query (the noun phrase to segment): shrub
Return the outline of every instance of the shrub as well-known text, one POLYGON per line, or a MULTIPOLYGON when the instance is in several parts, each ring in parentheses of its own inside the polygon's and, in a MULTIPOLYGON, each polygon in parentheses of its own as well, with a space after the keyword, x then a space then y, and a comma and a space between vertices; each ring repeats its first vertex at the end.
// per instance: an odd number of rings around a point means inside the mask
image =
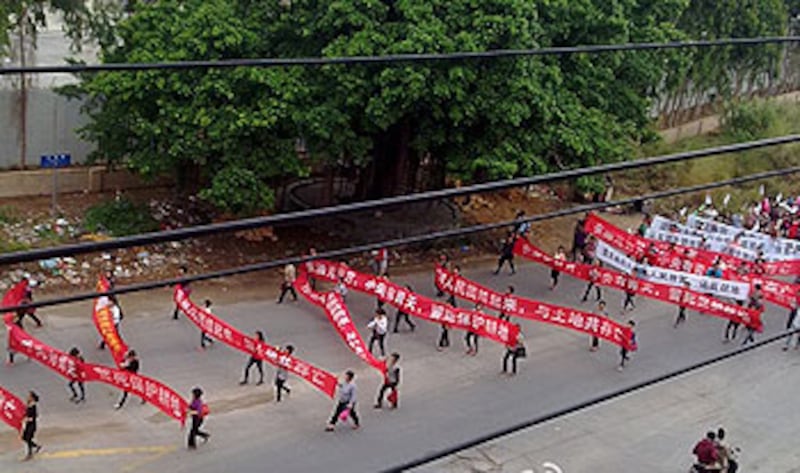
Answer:
POLYGON ((726 105, 721 122, 721 127, 723 132, 739 140, 746 141, 757 139, 766 136, 767 132, 777 119, 777 113, 774 106, 763 101, 753 101, 751 102, 737 102, 726 105))
POLYGON ((98 204, 88 209, 84 218, 84 227, 90 232, 104 232, 116 237, 148 232, 158 230, 158 224, 151 214, 146 206, 136 204, 127 199, 123 198, 98 204))

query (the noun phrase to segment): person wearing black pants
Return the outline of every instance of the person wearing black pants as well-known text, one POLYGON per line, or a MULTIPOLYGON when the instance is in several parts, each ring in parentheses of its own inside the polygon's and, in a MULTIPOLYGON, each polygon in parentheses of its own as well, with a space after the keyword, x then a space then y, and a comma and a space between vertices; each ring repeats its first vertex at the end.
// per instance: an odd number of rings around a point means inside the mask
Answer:
MULTIPOLYGON (((590 279, 587 285, 585 292, 581 298, 581 302, 586 302, 590 293, 593 287, 596 291, 596 300, 599 301, 602 299, 601 287, 596 284, 596 282, 599 278, 599 272, 594 268, 592 268, 589 273, 589 277, 590 279)), ((594 263, 599 267, 599 260, 594 263)))
MULTIPOLYGON (((180 284, 187 297, 191 295, 191 291, 190 284, 187 282, 180 284)), ((178 273, 177 277, 180 278, 186 277, 188 273, 188 268, 185 266, 181 266, 178 273)), ((180 310, 179 306, 176 303, 173 313, 173 320, 178 320, 178 317, 180 310)))
POLYGON ((467 346, 466 355, 477 355, 478 351, 478 337, 477 333, 471 331, 467 331, 465 338, 465 342, 467 346))
MULTIPOLYGON (((28 285, 26 288, 24 296, 22 300, 20 300, 19 305, 31 304, 33 301, 32 286, 36 284, 35 281, 29 281, 28 285)), ((22 318, 24 319, 25 316, 32 318, 37 328, 41 328, 43 325, 41 320, 36 316, 35 312, 35 308, 31 308, 22 310, 22 318)))
MULTIPOLYGON (((15 315, 12 323, 21 329, 23 328, 22 320, 23 314, 20 310, 15 315)), ((8 364, 11 365, 14 363, 15 355, 14 351, 11 350, 9 345, 8 352, 8 364)))
MULTIPOLYGON (((140 363, 136 353, 134 350, 129 350, 124 361, 120 367, 124 370, 136 374, 140 368, 140 363)), ((124 391, 118 403, 116 404, 115 409, 117 410, 121 409, 124 405, 127 399, 128 395, 128 391, 124 391)), ((143 405, 146 401, 142 397, 141 402, 143 405)))
POLYGON ((349 369, 344 376, 344 380, 339 383, 339 389, 337 405, 331 418, 325 430, 329 432, 334 431, 336 423, 339 421, 339 417, 345 410, 349 409, 349 418, 354 422, 353 429, 358 429, 360 425, 359 417, 356 411, 357 393, 357 388, 354 382, 355 373, 349 369))
MULTIPOLYGON (((276 402, 280 402, 282 397, 282 392, 286 392, 287 396, 291 393, 291 389, 285 386, 286 382, 288 379, 288 372, 286 368, 280 365, 276 371, 275 381, 276 395, 276 402)), ((294 351, 294 347, 291 345, 287 345, 284 352, 280 356, 286 355, 290 356, 294 351)))
POLYGON ((625 295, 625 299, 623 303, 623 311, 629 310, 628 309, 629 306, 631 311, 635 309, 634 299, 635 293, 626 291, 625 295))
POLYGON ((416 326, 411 320, 407 313, 398 309, 395 315, 394 333, 398 333, 399 329, 399 325, 402 320, 405 324, 410 328, 410 331, 414 331, 416 326))
POLYGON ((28 396, 26 409, 21 438, 26 443, 27 449, 27 454, 24 460, 30 460, 34 453, 38 453, 42 448, 42 446, 36 443, 34 439, 37 429, 37 423, 38 413, 37 404, 39 400, 39 396, 34 391, 30 391, 28 396))
POLYGON ((296 278, 296 267, 292 264, 287 264, 284 268, 284 281, 282 282, 280 295, 277 301, 278 305, 282 303, 287 293, 291 293, 294 302, 298 300, 296 291, 294 285, 296 278))
POLYGON ((689 282, 684 280, 683 284, 684 286, 684 290, 681 294, 681 303, 679 306, 678 314, 674 324, 674 328, 676 328, 682 323, 686 322, 686 302, 688 295, 688 291, 690 290, 690 286, 689 282))
MULTIPOLYGON (((213 345, 214 341, 206 332, 201 330, 200 348, 203 350, 208 346, 213 345)), ((213 313, 211 310, 212 302, 209 298, 204 301, 204 309, 209 313, 213 315, 213 313)))
POLYGON ((449 335, 449 328, 446 323, 442 323, 440 333, 439 339, 437 345, 437 351, 441 351, 445 348, 450 346, 449 335))
POLYGON ((513 260, 514 256, 513 252, 515 240, 515 234, 509 234, 502 244, 501 252, 498 262, 498 266, 494 273, 496 276, 500 271, 504 263, 508 261, 511 271, 511 275, 515 274, 515 268, 513 260))
MULTIPOLYGON (((604 300, 600 300, 596 309, 595 314, 601 317, 605 318, 609 318, 608 312, 605 310, 606 304, 604 300)), ((598 350, 599 346, 599 338, 593 334, 591 341, 590 351, 594 352, 598 350)))
MULTIPOLYGON (((259 379, 256 383, 257 386, 263 384, 264 373, 263 368, 263 360, 254 356, 251 356, 248 361, 244 369, 244 379, 238 384, 243 385, 248 384, 249 373, 252 366, 255 366, 257 371, 259 375, 259 379)), ((263 332, 258 329, 255 333, 256 340, 259 342, 265 342, 265 338, 263 332)))
POLYGON ((392 401, 392 395, 389 399, 391 408, 396 408, 397 406, 396 400, 397 390, 400 380, 400 368, 398 363, 400 356, 397 352, 390 354, 390 358, 387 364, 387 371, 385 377, 384 382, 379 391, 377 400, 374 407, 378 409, 382 408, 383 399, 387 391, 391 390, 395 397, 395 402, 392 401))
MULTIPOLYGON (((503 373, 508 373, 508 361, 511 360, 512 367, 510 375, 516 375, 517 371, 517 362, 518 358, 523 358, 527 356, 522 333, 520 331, 515 346, 508 346, 507 351, 503 359, 503 373)), ((518 328, 520 328, 519 324, 516 324, 518 328)))
MULTIPOLYGON (((85 401, 85 388, 83 380, 80 377, 80 373, 70 373, 71 378, 68 384, 68 387, 72 394, 71 401, 77 404, 85 401), (76 385, 78 389, 76 390, 76 385)), ((80 351, 77 347, 72 347, 69 352, 69 355, 77 360, 82 364, 85 360, 81 354, 80 351)))
POLYGON ((369 350, 372 354, 374 345, 376 341, 381 352, 381 356, 385 356, 385 338, 388 331, 388 323, 389 323, 384 310, 380 308, 376 310, 374 319, 368 323, 367 327, 372 330, 372 334, 368 344, 369 350))
POLYGON ((198 436, 202 438, 205 444, 210 437, 210 434, 199 429, 203 424, 207 409, 202 400, 203 390, 196 386, 192 391, 192 401, 189 406, 188 414, 191 415, 191 425, 187 442, 188 448, 192 450, 196 449, 196 439, 198 436))

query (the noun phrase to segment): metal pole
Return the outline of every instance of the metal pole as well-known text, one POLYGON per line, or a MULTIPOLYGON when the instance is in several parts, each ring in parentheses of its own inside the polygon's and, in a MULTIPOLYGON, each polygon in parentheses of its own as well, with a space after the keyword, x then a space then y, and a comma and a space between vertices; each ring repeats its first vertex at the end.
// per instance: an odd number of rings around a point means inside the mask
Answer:
POLYGON ((52 198, 51 207, 51 215, 54 220, 57 215, 57 203, 58 181, 58 167, 53 168, 52 198))

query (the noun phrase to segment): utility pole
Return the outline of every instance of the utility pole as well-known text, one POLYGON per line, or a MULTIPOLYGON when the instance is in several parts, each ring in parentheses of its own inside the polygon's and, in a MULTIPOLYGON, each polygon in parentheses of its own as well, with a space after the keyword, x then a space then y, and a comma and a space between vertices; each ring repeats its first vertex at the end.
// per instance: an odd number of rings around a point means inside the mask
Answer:
MULTIPOLYGON (((27 129, 28 95, 27 79, 25 73, 21 71, 20 76, 20 94, 19 98, 20 112, 20 164, 22 169, 26 169, 27 141, 27 129)), ((28 7, 25 4, 18 19, 18 33, 19 49, 20 65, 23 69, 27 66, 25 40, 26 40, 25 27, 28 7)))

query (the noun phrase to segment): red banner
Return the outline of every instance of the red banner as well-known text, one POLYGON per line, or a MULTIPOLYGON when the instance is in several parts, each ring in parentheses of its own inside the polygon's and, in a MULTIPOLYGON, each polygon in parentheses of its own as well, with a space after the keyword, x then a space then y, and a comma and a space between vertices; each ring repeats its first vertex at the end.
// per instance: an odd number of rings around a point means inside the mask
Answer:
MULTIPOLYGON (((23 279, 5 293, 2 299, 2 307, 12 307, 18 305, 23 299, 28 288, 29 282, 27 279, 23 279)), ((15 315, 14 313, 4 313, 3 319, 5 323, 11 323, 15 315)))
POLYGON ((385 278, 361 273, 350 268, 343 263, 338 263, 322 260, 305 262, 301 269, 301 273, 307 271, 315 278, 331 281, 341 281, 352 289, 372 296, 412 316, 436 323, 445 323, 454 328, 473 332, 480 336, 511 347, 516 344, 519 328, 514 324, 479 312, 456 308, 415 293, 385 278))
POLYGON ((306 271, 302 269, 294 283, 295 288, 311 303, 323 309, 329 320, 351 351, 368 364, 382 373, 386 373, 386 362, 375 358, 369 351, 367 346, 354 323, 341 295, 333 292, 320 293, 312 290, 306 271))
POLYGON ((174 299, 176 304, 186 316, 190 320, 202 331, 233 348, 268 362, 277 367, 281 367, 301 378, 332 399, 338 382, 336 376, 328 372, 287 354, 268 344, 246 335, 240 331, 194 303, 180 285, 176 285, 174 293, 174 299))
POLYGON ((600 315, 523 298, 511 295, 501 294, 491 289, 437 266, 436 270, 436 285, 443 291, 469 301, 482 304, 487 307, 509 315, 539 322, 543 322, 595 336, 617 345, 631 350, 635 349, 631 342, 631 331, 630 327, 600 315))
POLYGON ((16 430, 20 432, 25 417, 26 405, 24 401, 15 396, 10 392, 1 387, 0 388, 0 418, 7 424, 16 430))
MULTIPOLYGON (((648 264, 669 269, 704 275, 718 257, 732 268, 747 267, 749 272, 754 264, 728 255, 652 240, 628 233, 593 214, 588 215, 585 225, 585 230, 599 239, 635 258, 646 257, 648 264), (650 252, 651 243, 657 252, 650 252)), ((765 298, 774 304, 790 309, 796 306, 799 288, 793 284, 768 278, 755 274, 740 274, 734 269, 728 269, 723 274, 725 279, 761 285, 765 298)), ((766 262, 765 268, 771 264, 766 262)))
MULTIPOLYGON (((94 300, 93 311, 93 321, 98 331, 108 347, 111 354, 117 366, 121 366, 128 351, 128 347, 122 339, 115 326, 112 311, 113 301, 107 296, 102 296, 94 300)), ((97 291, 102 293, 108 291, 110 286, 109 282, 102 276, 96 286, 97 291)))
POLYGON ((580 279, 593 281, 597 284, 628 292, 634 293, 645 297, 686 307, 699 312, 714 316, 736 321, 761 331, 763 327, 759 311, 733 304, 723 302, 716 298, 693 290, 643 280, 607 268, 557 260, 551 256, 524 239, 520 238, 516 241, 514 253, 535 262, 580 279))
POLYGON ((184 423, 189 404, 173 390, 159 381, 143 376, 119 369, 86 363, 82 362, 78 359, 45 344, 31 336, 14 324, 6 324, 9 334, 9 344, 11 349, 41 363, 67 379, 83 379, 87 381, 97 381, 106 383, 141 397, 169 416, 184 423))

